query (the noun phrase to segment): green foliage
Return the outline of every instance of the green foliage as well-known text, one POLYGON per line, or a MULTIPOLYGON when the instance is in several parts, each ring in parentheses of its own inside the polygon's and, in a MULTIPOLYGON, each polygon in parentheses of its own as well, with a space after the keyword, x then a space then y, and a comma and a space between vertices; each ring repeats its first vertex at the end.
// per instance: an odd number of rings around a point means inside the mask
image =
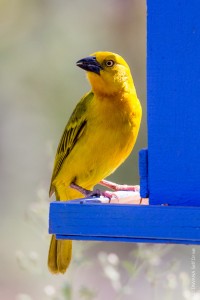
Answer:
POLYGON ((96 296, 95 292, 94 292, 90 289, 86 287, 84 287, 84 286, 80 288, 79 293, 80 299, 87 300, 92 300, 96 298, 96 296))
POLYGON ((69 283, 65 283, 61 290, 61 294, 63 295, 63 300, 70 300, 74 299, 72 297, 72 287, 69 283))

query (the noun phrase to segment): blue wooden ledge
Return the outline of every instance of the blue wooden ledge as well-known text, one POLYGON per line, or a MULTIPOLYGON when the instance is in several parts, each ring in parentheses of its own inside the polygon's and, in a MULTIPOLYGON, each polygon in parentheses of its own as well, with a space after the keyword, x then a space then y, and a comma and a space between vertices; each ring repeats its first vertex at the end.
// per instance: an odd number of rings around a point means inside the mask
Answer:
POLYGON ((60 202, 53 202, 50 204, 49 229, 49 233, 55 234, 57 239, 62 239, 106 241, 163 243, 186 244, 200 244, 200 208, 194 207, 159 206, 130 205, 112 204, 102 204, 98 199, 94 200, 88 199, 83 199, 74 201, 60 202))

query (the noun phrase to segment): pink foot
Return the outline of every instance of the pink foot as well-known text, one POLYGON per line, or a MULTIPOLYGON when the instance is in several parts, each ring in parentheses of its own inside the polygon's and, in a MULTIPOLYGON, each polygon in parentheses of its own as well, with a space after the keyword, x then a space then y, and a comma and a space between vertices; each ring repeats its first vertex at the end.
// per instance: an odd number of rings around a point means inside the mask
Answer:
POLYGON ((115 191, 130 191, 139 192, 140 188, 138 185, 134 186, 128 185, 121 185, 105 180, 101 180, 99 184, 100 184, 109 188, 115 191))
POLYGON ((84 195, 86 197, 98 197, 102 196, 108 198, 110 203, 111 198, 115 197, 116 199, 117 197, 114 193, 107 191, 101 191, 98 189, 97 189, 93 191, 88 190, 76 184, 72 183, 71 182, 70 187, 78 191, 84 195))

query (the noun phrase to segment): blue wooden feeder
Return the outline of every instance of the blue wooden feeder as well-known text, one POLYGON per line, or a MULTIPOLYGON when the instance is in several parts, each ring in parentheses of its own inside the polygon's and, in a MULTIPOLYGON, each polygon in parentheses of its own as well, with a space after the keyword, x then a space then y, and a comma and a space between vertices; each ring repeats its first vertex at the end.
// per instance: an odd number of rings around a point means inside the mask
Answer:
POLYGON ((200 244, 200 99, 200 0, 167 1, 147 0, 148 16, 147 25, 147 91, 148 133, 148 150, 141 150, 139 154, 141 197, 149 197, 149 206, 113 204, 105 204, 99 203, 98 199, 92 202, 85 199, 66 202, 54 202, 50 204, 49 233, 55 234, 58 239, 115 241, 124 242, 141 242, 195 244, 200 244), (165 202, 169 205, 164 207, 165 202))

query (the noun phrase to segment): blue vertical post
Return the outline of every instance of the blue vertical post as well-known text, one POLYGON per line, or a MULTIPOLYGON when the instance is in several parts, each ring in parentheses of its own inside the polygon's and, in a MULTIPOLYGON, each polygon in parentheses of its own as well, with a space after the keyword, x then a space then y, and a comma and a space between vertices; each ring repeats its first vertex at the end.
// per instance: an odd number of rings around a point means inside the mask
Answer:
POLYGON ((200 205, 200 0, 165 1, 155 0, 147 0, 147 6, 148 10, 147 33, 148 38, 147 45, 147 73, 148 103, 148 181, 150 204, 157 204, 166 203, 174 205, 200 205))

